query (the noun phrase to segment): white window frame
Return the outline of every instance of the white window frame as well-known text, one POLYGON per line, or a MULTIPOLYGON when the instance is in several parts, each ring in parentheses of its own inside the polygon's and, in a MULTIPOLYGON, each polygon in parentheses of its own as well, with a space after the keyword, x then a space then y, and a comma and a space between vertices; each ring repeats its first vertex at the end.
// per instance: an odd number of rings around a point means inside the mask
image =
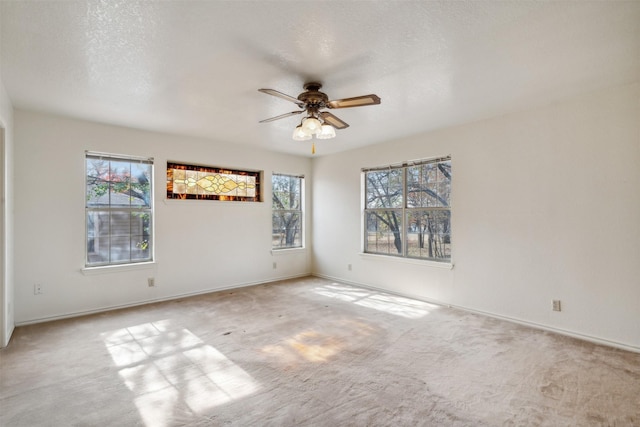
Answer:
POLYGON ((305 227, 304 214, 305 192, 305 179, 304 175, 273 172, 271 179, 272 201, 272 237, 271 250, 275 252, 280 251, 286 251, 303 249, 305 246, 305 227), (298 179, 300 188, 300 200, 298 209, 277 209, 274 202, 275 194, 273 180, 275 176, 281 176, 298 179), (273 221, 276 214, 283 214, 281 213, 296 214, 299 216, 299 230, 300 236, 299 240, 300 244, 296 245, 274 246, 275 236, 276 234, 273 229, 273 221))
POLYGON ((395 259, 401 259, 412 260, 416 262, 436 263, 451 267, 453 258, 453 249, 451 237, 451 226, 452 210, 451 195, 449 198, 449 206, 420 206, 414 207, 408 206, 407 169, 411 167, 444 162, 451 162, 451 156, 417 160, 379 167, 367 168, 362 168, 362 195, 363 199, 362 226, 362 251, 363 255, 379 257, 387 257, 395 259), (419 211, 442 212, 448 212, 449 216, 449 231, 448 236, 450 248, 450 255, 448 258, 440 257, 424 257, 410 256, 408 248, 408 233, 407 218, 413 212, 421 212, 419 211), (395 211, 400 219, 401 240, 402 248, 400 253, 370 251, 368 247, 368 225, 367 220, 369 214, 376 211, 395 211), (370 208, 367 205, 368 186, 367 173, 371 172, 390 171, 393 170, 402 170, 401 179, 402 201, 398 206, 392 207, 370 208))
MULTIPOLYGON (((136 266, 153 263, 155 255, 154 244, 155 240, 154 235, 154 228, 155 215, 153 191, 154 191, 154 159, 151 157, 141 157, 117 154, 105 153, 86 151, 84 159, 85 173, 85 258, 83 271, 94 269, 101 269, 105 267, 117 267, 136 266), (111 200, 109 196, 109 204, 97 206, 90 206, 87 192, 88 182, 88 178, 87 161, 90 159, 100 159, 106 161, 128 162, 132 164, 146 164, 150 165, 149 188, 148 192, 149 200, 146 206, 111 206, 111 200), (148 256, 142 258, 132 259, 130 253, 128 259, 113 260, 110 258, 105 261, 90 262, 90 240, 99 238, 95 232, 95 225, 91 236, 92 227, 89 220, 90 212, 102 211, 123 213, 125 212, 132 213, 137 212, 144 213, 149 215, 148 224, 149 229, 147 232, 148 240, 144 241, 148 246, 148 256)), ((109 249, 109 258, 112 252, 109 249)), ((95 248, 95 241, 93 245, 95 248)))

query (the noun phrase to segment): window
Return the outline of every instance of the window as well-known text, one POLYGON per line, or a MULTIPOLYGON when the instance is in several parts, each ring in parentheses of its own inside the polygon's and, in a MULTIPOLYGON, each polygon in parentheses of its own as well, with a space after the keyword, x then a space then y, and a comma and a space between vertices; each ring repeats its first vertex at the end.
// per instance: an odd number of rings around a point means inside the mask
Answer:
POLYGON ((216 167, 175 163, 167 162, 167 199, 197 199, 227 201, 260 202, 260 180, 261 172, 257 171, 235 170, 216 167))
POLYGON ((304 176, 298 176, 279 174, 273 173, 272 178, 272 249, 278 249, 297 248, 302 247, 302 223, 303 219, 302 214, 302 192, 304 180, 304 176))
POLYGON ((365 233, 364 252, 371 253, 448 262, 451 261, 451 158, 417 161, 381 168, 363 169, 365 185, 365 204, 364 221, 365 233))
POLYGON ((152 194, 153 158, 139 158, 86 152, 86 267, 136 263, 153 260, 152 224, 153 212, 152 194))

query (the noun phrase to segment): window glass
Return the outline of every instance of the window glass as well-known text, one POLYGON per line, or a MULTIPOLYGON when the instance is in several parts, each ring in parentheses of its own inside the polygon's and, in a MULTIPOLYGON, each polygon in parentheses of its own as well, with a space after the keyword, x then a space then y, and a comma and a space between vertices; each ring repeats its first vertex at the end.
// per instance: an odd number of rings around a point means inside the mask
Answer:
POLYGON ((215 167, 167 162, 167 178, 166 193, 167 199, 197 199, 227 201, 260 202, 260 180, 261 172, 257 171, 237 170, 215 167))
POLYGON ((279 249, 303 247, 302 235, 303 237, 302 193, 304 178, 301 176, 294 176, 274 173, 272 176, 272 249, 279 249))
POLYGON ((366 252, 395 255, 403 253, 402 240, 402 210, 374 210, 366 212, 366 252))
POLYGON ((365 237, 364 252, 412 258, 446 261, 451 261, 451 158, 442 159, 419 161, 401 165, 363 171, 365 178, 365 208, 364 217, 365 237))
POLYGON ((120 156, 86 153, 86 256, 85 265, 89 267, 103 265, 122 264, 151 261, 153 257, 152 244, 152 185, 153 159, 137 159, 120 156))
POLYGON ((403 199, 403 177, 402 170, 392 169, 393 170, 377 171, 366 173, 366 204, 367 208, 398 208, 402 207, 403 199))

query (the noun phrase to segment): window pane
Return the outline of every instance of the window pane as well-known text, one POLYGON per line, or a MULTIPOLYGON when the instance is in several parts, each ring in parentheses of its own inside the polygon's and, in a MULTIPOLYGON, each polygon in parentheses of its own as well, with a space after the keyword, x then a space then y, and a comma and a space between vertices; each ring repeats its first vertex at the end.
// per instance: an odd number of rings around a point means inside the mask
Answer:
POLYGON ((146 261, 151 259, 151 250, 150 252, 151 243, 150 238, 142 235, 131 235, 131 241, 130 252, 132 261, 146 261))
POLYGON ((122 263, 123 262, 130 261, 130 240, 129 236, 111 236, 110 257, 110 262, 122 263))
POLYGON ((87 264, 92 264, 109 263, 109 211, 90 211, 87 215, 87 264))
POLYGON ((131 220, 129 211, 111 211, 110 218, 110 236, 129 236, 131 231, 131 220))
POLYGON ((151 259, 151 245, 152 241, 151 224, 151 213, 150 210, 131 212, 131 261, 142 261, 151 259))
POLYGON ((119 206, 130 206, 130 179, 131 175, 130 162, 110 160, 109 177, 110 203, 110 207, 119 206))
POLYGON ((438 206, 443 207, 450 207, 450 202, 451 184, 450 180, 445 180, 447 181, 442 181, 438 183, 437 191, 439 196, 438 199, 438 206))
POLYGON ((451 175, 450 172, 450 161, 407 167, 407 208, 420 207, 446 207, 450 206, 451 175))
POLYGON ((290 176, 273 174, 272 178, 273 190, 272 208, 276 210, 287 210, 300 209, 301 203, 301 178, 290 176))
POLYGON ((429 169, 427 175, 429 179, 427 184, 428 188, 429 199, 427 204, 422 206, 446 207, 450 206, 450 192, 451 186, 450 161, 442 162, 426 165, 429 169))
POLYGON ((370 209, 379 208, 398 208, 402 207, 403 201, 402 193, 403 187, 402 169, 391 169, 393 170, 367 172, 365 185, 366 187, 366 207, 370 209))
POLYGON ((426 199, 425 197, 426 203, 421 207, 431 207, 442 206, 442 201, 439 197, 438 187, 438 183, 434 180, 427 183, 423 190, 426 195, 426 199))
POLYGON ((152 256, 151 247, 151 211, 105 211, 89 211, 87 215, 87 265, 94 265, 134 261, 138 262, 151 260, 152 256))
POLYGON ((88 159, 86 161, 86 192, 87 206, 109 205, 109 181, 109 161, 101 159, 88 159))
POLYGON ((151 165, 146 163, 131 163, 131 170, 130 190, 131 200, 131 204, 135 206, 142 206, 149 207, 151 199, 151 165))
POLYGON ((396 255, 402 255, 402 216, 401 211, 391 210, 377 210, 366 212, 366 231, 365 252, 378 253, 396 255))
POLYGON ((274 212, 272 216, 272 247, 277 249, 280 248, 288 248, 301 247, 302 245, 301 228, 301 214, 294 212, 274 212))
POLYGON ((407 207, 421 207, 425 206, 426 195, 423 190, 424 184, 424 178, 423 174, 424 170, 423 166, 407 167, 407 207))
POLYGON ((451 232, 450 211, 446 210, 439 210, 435 211, 425 210, 411 210, 407 216, 407 256, 417 258, 445 260, 449 260, 451 256, 451 232))

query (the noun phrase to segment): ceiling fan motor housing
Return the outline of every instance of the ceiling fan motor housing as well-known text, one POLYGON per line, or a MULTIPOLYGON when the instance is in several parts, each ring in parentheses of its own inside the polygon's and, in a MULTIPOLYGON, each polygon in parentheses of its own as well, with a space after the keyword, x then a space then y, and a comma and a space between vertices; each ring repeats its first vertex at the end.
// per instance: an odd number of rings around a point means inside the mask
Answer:
POLYGON ((317 109, 325 108, 328 101, 328 97, 325 93, 318 91, 323 86, 319 83, 315 82, 309 82, 304 85, 305 92, 300 94, 297 99, 305 104, 307 108, 318 110, 317 109))

